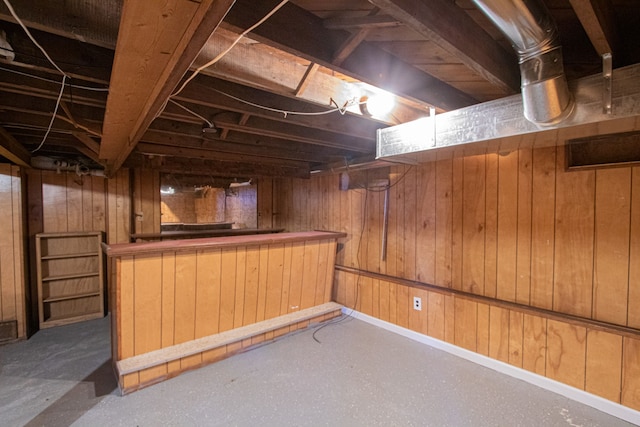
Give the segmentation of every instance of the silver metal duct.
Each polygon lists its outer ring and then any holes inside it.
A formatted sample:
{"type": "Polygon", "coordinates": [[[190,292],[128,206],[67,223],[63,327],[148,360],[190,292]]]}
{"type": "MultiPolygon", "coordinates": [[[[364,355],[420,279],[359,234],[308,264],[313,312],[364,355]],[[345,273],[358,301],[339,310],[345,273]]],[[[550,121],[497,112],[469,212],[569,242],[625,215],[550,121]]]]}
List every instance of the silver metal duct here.
{"type": "Polygon", "coordinates": [[[477,7],[508,37],[518,54],[521,73],[521,85],[525,118],[534,123],[542,125],[553,125],[565,119],[572,112],[573,103],[564,72],[561,46],[558,41],[557,29],[545,6],[538,0],[473,0],[477,7]]]}

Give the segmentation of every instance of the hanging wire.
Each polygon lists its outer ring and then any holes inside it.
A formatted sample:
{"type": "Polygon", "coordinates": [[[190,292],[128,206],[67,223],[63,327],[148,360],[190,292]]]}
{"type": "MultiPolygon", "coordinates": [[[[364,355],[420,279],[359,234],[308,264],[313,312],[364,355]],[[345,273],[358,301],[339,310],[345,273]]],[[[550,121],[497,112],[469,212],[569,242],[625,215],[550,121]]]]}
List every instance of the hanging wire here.
{"type": "Polygon", "coordinates": [[[200,72],[216,63],[221,59],[248,34],[267,20],[288,2],[288,0],[284,0],[280,3],[266,15],[255,24],[244,31],[232,42],[233,43],[210,61],[196,69],[186,81],[182,84],[178,90],[171,95],[171,97],[176,96],[185,88],[187,84],[195,78],[200,72]]]}
{"type": "Polygon", "coordinates": [[[31,152],[34,153],[41,149],[45,142],[51,130],[56,117],[57,112],[60,105],[61,99],[64,91],[67,78],[70,78],[51,58],[46,51],[37,41],[33,36],[27,27],[17,14],[8,0],[3,0],[3,1],[7,8],[14,18],[23,29],[32,42],[38,47],[47,59],[63,76],[61,87],[49,125],[45,134],[41,142],[36,149],[31,152]]]}
{"type": "MultiPolygon", "coordinates": [[[[20,75],[36,79],[53,83],[59,83],[58,81],[51,79],[20,71],[7,68],[0,66],[0,70],[20,75]]],[[[78,85],[70,84],[66,84],[67,87],[69,87],[91,91],[104,92],[108,92],[110,88],[100,88],[78,85]]]]}

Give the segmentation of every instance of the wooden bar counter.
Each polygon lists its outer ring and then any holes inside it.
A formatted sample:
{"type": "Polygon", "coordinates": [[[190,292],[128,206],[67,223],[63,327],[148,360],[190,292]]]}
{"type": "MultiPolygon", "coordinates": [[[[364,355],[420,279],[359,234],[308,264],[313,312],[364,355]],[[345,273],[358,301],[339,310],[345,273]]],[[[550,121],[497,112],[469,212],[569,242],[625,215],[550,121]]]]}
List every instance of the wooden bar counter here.
{"type": "Polygon", "coordinates": [[[323,232],[299,232],[109,245],[102,245],[111,265],[109,290],[112,319],[112,357],[121,391],[126,393],[220,359],[314,322],[326,320],[340,314],[340,306],[331,302],[332,288],[337,239],[343,237],[345,233],[323,232]]]}

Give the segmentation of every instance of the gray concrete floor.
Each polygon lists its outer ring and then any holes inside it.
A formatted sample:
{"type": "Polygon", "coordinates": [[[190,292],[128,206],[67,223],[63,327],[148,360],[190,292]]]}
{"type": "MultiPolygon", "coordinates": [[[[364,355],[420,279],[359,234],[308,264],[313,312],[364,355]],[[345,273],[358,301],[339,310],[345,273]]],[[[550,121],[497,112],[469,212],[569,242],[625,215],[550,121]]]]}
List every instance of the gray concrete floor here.
{"type": "Polygon", "coordinates": [[[547,391],[354,319],[331,325],[316,332],[320,343],[312,339],[313,330],[304,330],[247,352],[123,397],[119,395],[110,364],[108,318],[39,331],[30,340],[0,347],[0,426],[160,426],[222,425],[255,426],[575,426],[627,426],[631,424],[547,391]]]}

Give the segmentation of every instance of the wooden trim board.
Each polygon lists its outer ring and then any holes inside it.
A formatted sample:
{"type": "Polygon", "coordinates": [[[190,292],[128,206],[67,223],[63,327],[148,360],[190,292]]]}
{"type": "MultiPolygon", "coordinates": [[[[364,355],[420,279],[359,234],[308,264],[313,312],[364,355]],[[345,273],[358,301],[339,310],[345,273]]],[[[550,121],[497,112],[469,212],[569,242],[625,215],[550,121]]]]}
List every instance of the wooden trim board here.
{"type": "Polygon", "coordinates": [[[244,340],[263,333],[274,331],[283,327],[330,313],[342,309],[342,305],[332,302],[327,303],[249,325],[202,338],[135,356],[116,362],[116,367],[118,376],[129,374],[213,349],[244,340]]]}
{"type": "Polygon", "coordinates": [[[111,245],[103,244],[103,251],[109,257],[123,256],[158,253],[170,251],[171,252],[184,252],[207,249],[218,249],[227,247],[246,246],[254,246],[304,241],[335,239],[346,237],[346,233],[336,232],[312,231],[310,232],[282,233],[255,235],[219,237],[183,240],[174,240],[146,243],[117,244],[111,245]]]}

